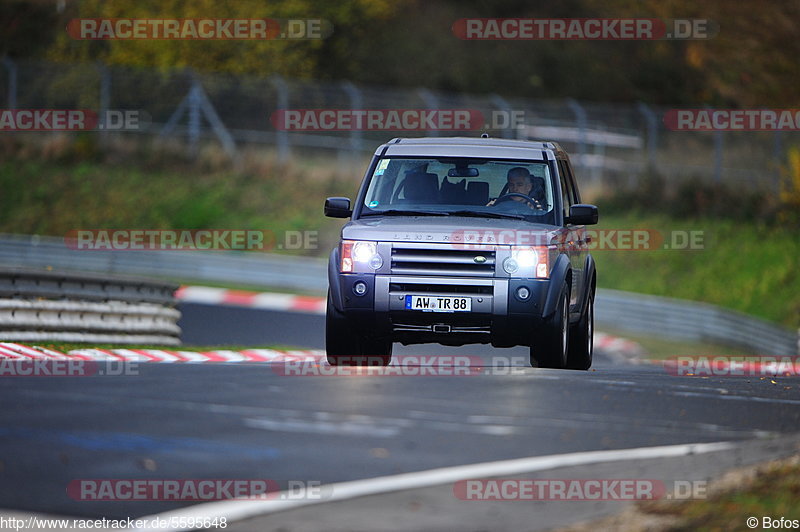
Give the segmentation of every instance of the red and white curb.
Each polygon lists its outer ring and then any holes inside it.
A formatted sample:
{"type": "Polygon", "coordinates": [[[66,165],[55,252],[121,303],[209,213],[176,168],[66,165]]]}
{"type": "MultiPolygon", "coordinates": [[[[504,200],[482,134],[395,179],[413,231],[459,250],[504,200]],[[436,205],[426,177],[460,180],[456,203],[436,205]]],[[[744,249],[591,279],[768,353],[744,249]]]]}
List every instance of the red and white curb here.
{"type": "MultiPolygon", "coordinates": [[[[289,294],[262,292],[251,292],[199,286],[183,286],[174,294],[179,301],[197,303],[240,306],[263,309],[316,314],[325,314],[326,306],[326,299],[322,297],[300,296],[289,294]]],[[[644,350],[640,345],[633,341],[599,332],[595,332],[595,347],[621,359],[629,362],[637,360],[644,355],[644,350]]]]}
{"type": "MultiPolygon", "coordinates": [[[[284,351],[268,349],[248,349],[240,351],[220,350],[201,352],[174,350],[140,349],[77,349],[64,353],[37,346],[33,347],[15,343],[0,343],[0,358],[39,359],[74,359],[98,361],[102,360],[171,363],[200,363],[213,362],[222,363],[251,362],[262,363],[297,361],[322,361],[325,357],[325,350],[298,350],[284,351]]],[[[175,294],[177,301],[186,302],[236,306],[312,314],[325,314],[326,298],[266,292],[251,292],[199,286],[182,286],[175,294]]],[[[595,331],[595,347],[628,362],[635,360],[643,354],[643,349],[636,342],[595,331]]]]}
{"type": "Polygon", "coordinates": [[[251,292],[199,286],[182,286],[175,294],[176,299],[183,302],[240,306],[263,309],[316,314],[325,314],[326,308],[326,298],[319,297],[265,292],[251,292]]]}
{"type": "Polygon", "coordinates": [[[320,362],[325,358],[325,352],[321,350],[299,350],[283,351],[268,349],[249,349],[240,351],[220,350],[201,352],[174,350],[136,349],[99,349],[93,348],[72,350],[68,352],[61,352],[37,346],[30,346],[14,343],[0,343],[0,359],[48,359],[53,360],[74,359],[92,361],[115,361],[138,362],[173,363],[277,363],[303,361],[320,362]]]}
{"type": "MultiPolygon", "coordinates": [[[[749,377],[758,377],[763,380],[767,377],[800,377],[800,361],[797,357],[789,356],[772,357],[768,356],[733,357],[719,356],[681,356],[661,361],[651,361],[655,364],[660,364],[669,374],[679,376],[714,377],[742,376],[749,377]]],[[[772,384],[778,383],[772,380],[772,384]]]]}
{"type": "Polygon", "coordinates": [[[646,353],[643,347],[639,344],[631,340],[614,336],[604,333],[595,331],[594,336],[594,346],[613,357],[618,358],[629,363],[638,363],[646,353]]]}

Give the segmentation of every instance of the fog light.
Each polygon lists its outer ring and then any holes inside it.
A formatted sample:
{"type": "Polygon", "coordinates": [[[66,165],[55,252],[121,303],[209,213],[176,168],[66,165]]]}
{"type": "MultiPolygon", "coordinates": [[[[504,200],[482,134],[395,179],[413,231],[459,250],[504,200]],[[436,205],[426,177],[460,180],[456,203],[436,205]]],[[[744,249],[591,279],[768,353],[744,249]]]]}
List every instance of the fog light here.
{"type": "Polygon", "coordinates": [[[367,291],[367,286],[365,282],[361,281],[357,281],[353,286],[353,290],[355,294],[359,296],[363,296],[367,291]]]}
{"type": "Polygon", "coordinates": [[[530,296],[530,291],[527,287],[523,286],[517,287],[516,294],[519,300],[527,300],[530,296]]]}
{"type": "Polygon", "coordinates": [[[372,256],[369,262],[369,265],[372,269],[377,270],[381,268],[383,264],[383,261],[381,256],[377,254],[372,256]]]}
{"type": "Polygon", "coordinates": [[[519,268],[518,262],[514,259],[509,257],[510,258],[505,259],[503,263],[503,268],[507,273],[512,274],[516,272],[519,268]]]}

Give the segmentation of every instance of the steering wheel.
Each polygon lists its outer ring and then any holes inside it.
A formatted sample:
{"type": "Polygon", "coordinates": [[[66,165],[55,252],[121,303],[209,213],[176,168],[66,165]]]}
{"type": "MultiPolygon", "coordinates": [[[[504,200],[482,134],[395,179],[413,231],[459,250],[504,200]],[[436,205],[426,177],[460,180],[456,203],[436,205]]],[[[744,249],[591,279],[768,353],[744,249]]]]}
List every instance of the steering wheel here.
{"type": "Polygon", "coordinates": [[[520,193],[507,193],[502,195],[495,200],[495,205],[500,204],[500,203],[513,200],[514,197],[521,197],[536,208],[539,209],[543,209],[539,201],[527,195],[520,193]]]}

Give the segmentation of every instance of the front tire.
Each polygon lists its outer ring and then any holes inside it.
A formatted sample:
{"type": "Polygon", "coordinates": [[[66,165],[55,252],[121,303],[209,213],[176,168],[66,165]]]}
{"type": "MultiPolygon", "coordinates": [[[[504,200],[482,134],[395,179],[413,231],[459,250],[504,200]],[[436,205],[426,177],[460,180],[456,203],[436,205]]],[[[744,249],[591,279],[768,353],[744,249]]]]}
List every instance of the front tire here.
{"type": "Polygon", "coordinates": [[[357,365],[368,366],[387,366],[391,363],[393,343],[388,340],[365,338],[361,338],[361,363],[357,365]]]}
{"type": "Polygon", "coordinates": [[[391,362],[392,352],[392,342],[388,340],[382,340],[366,338],[356,333],[352,328],[344,315],[335,308],[329,290],[327,299],[326,320],[326,356],[328,363],[332,366],[386,366],[391,362]]]}
{"type": "Polygon", "coordinates": [[[580,320],[570,332],[567,367],[571,369],[580,370],[587,370],[591,367],[593,358],[594,307],[594,295],[590,293],[586,308],[580,320]]]}
{"type": "Polygon", "coordinates": [[[530,360],[532,366],[561,369],[566,367],[569,342],[569,285],[564,285],[561,292],[558,305],[552,319],[547,323],[542,331],[534,338],[530,348],[530,360]]]}

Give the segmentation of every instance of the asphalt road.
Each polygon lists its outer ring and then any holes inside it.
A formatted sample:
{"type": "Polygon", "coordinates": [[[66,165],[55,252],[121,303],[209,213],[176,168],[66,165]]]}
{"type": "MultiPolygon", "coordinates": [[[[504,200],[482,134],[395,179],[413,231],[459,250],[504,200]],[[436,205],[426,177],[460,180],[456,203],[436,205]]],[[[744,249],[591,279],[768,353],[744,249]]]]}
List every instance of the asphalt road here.
{"type": "MultiPolygon", "coordinates": [[[[472,463],[582,451],[631,448],[683,443],[765,439],[797,431],[800,414],[798,381],[786,379],[676,377],[649,365],[623,365],[597,352],[594,370],[583,372],[527,368],[470,376],[285,376],[273,366],[256,364],[198,365],[140,364],[137,375],[111,377],[5,378],[0,385],[0,508],[81,516],[134,517],[176,508],[186,503],[136,501],[98,502],[72,500],[66,493],[67,484],[77,479],[272,479],[285,488],[291,480],[330,483],[472,463]]],[[[282,344],[321,348],[325,321],[322,316],[189,304],[181,306],[186,343],[255,345],[282,344]]],[[[483,346],[456,348],[417,346],[396,349],[396,354],[463,354],[480,357],[490,366],[497,356],[525,356],[525,350],[496,350],[483,346]]]]}

